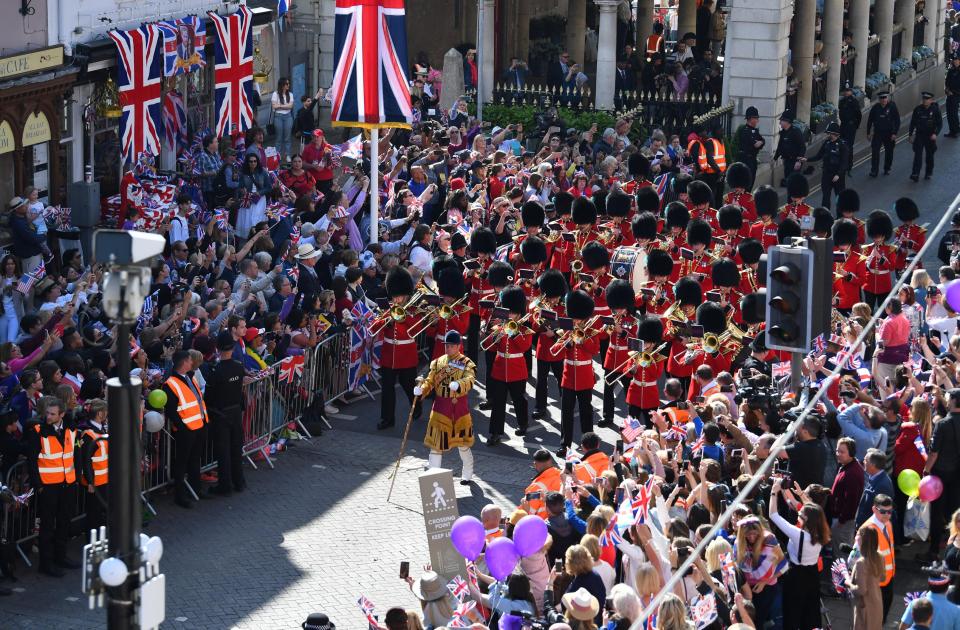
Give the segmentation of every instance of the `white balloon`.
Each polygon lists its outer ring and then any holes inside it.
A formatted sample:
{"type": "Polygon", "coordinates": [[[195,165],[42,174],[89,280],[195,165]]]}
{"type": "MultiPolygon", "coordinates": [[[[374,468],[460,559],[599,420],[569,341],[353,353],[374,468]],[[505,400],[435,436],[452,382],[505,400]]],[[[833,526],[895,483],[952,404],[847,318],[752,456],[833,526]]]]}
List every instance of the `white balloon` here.
{"type": "Polygon", "coordinates": [[[120,559],[111,557],[102,561],[99,567],[99,575],[104,584],[108,586],[115,587],[123,584],[128,575],[128,570],[124,562],[120,559]]]}
{"type": "Polygon", "coordinates": [[[155,565],[158,563],[164,552],[162,540],[156,536],[152,536],[149,540],[146,546],[146,551],[145,556],[148,562],[155,565]]]}
{"type": "Polygon", "coordinates": [[[164,425],[164,418],[162,414],[156,411],[149,411],[144,414],[144,430],[149,433],[154,433],[160,431],[164,425]]]}

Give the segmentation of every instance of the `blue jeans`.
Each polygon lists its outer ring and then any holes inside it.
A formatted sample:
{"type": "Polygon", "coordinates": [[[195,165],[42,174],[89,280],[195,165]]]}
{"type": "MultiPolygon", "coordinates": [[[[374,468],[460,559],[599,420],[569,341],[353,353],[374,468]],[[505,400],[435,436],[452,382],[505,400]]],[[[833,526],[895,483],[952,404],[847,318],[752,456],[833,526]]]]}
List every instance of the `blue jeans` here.
{"type": "Polygon", "coordinates": [[[19,334],[19,321],[15,312],[5,312],[0,318],[0,343],[8,342],[12,342],[16,340],[19,334]]]}
{"type": "Polygon", "coordinates": [[[293,115],[279,115],[275,114],[273,118],[276,131],[275,141],[278,152],[282,161],[290,159],[291,151],[291,138],[293,119],[293,115]]]}

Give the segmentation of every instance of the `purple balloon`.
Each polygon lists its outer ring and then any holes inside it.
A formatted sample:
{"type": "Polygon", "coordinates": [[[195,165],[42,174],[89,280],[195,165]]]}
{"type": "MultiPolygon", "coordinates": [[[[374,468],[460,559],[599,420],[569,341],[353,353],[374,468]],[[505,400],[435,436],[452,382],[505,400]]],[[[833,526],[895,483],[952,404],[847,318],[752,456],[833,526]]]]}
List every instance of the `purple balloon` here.
{"type": "Polygon", "coordinates": [[[944,290],[945,299],[952,309],[956,310],[960,305],[960,279],[955,279],[947,284],[944,290]]]}
{"type": "Polygon", "coordinates": [[[475,561],[482,551],[485,543],[485,532],[481,521],[472,516],[461,516],[454,523],[450,532],[452,544],[461,555],[469,561],[475,561]]]}
{"type": "Polygon", "coordinates": [[[496,580],[501,581],[505,580],[512,572],[519,560],[519,555],[513,541],[507,538],[500,537],[494,540],[488,545],[485,554],[485,561],[490,571],[490,573],[496,580]]]}
{"type": "Polygon", "coordinates": [[[928,502],[935,501],[943,493],[943,484],[939,477],[932,475],[928,475],[922,479],[919,485],[918,494],[921,501],[928,502]]]}
{"type": "Polygon", "coordinates": [[[525,557],[530,556],[540,551],[543,547],[547,539],[548,533],[546,523],[540,517],[533,515],[524,516],[516,525],[513,534],[513,540],[517,551],[521,557],[525,557]]]}

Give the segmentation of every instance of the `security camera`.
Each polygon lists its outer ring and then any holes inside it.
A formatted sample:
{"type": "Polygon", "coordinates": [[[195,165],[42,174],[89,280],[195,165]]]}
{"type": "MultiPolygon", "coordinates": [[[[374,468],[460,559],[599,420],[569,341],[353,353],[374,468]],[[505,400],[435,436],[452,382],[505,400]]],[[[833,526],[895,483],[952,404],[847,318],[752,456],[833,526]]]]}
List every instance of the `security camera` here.
{"type": "Polygon", "coordinates": [[[163,253],[166,241],[162,235],[135,231],[100,229],[94,233],[94,259],[100,262],[113,265],[137,265],[163,253]]]}

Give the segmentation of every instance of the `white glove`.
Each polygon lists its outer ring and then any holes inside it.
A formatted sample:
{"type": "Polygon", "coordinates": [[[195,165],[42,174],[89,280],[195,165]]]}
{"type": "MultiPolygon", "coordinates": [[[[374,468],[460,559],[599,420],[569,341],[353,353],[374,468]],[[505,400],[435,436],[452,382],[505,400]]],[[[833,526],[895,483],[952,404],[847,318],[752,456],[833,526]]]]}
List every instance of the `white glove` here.
{"type": "Polygon", "coordinates": [[[454,381],[450,382],[449,387],[450,391],[455,392],[459,391],[459,384],[457,381],[454,381]]]}
{"type": "Polygon", "coordinates": [[[422,395],[423,391],[422,387],[418,386],[413,387],[413,392],[415,396],[419,396],[422,395]]]}

